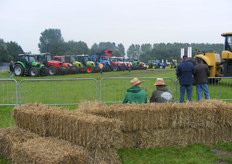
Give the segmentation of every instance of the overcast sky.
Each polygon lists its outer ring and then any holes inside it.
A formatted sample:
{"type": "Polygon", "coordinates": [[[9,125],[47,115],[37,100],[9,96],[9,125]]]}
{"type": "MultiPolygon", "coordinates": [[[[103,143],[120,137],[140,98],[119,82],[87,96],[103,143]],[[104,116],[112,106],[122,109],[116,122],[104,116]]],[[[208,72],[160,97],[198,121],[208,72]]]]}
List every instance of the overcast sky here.
{"type": "Polygon", "coordinates": [[[25,52],[39,53],[38,46],[39,38],[44,30],[51,28],[60,29],[64,40],[82,41],[86,43],[90,49],[94,43],[105,42],[114,42],[117,44],[122,43],[127,49],[130,44],[159,43],[172,43],[176,42],[185,43],[223,43],[223,38],[220,33],[227,32],[232,32],[232,0],[81,0],[0,0],[0,38],[6,42],[11,41],[17,42],[25,52]]]}

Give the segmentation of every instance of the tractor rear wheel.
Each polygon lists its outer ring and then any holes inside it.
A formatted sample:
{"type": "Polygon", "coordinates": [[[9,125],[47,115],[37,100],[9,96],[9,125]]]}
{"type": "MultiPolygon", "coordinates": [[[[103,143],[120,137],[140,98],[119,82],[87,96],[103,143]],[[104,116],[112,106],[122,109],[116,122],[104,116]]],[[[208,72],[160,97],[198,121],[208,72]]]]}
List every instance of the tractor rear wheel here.
{"type": "Polygon", "coordinates": [[[36,67],[31,67],[29,71],[29,75],[32,77],[37,77],[39,74],[39,69],[36,67]]]}
{"type": "Polygon", "coordinates": [[[14,72],[15,76],[23,76],[24,72],[24,67],[23,69],[22,65],[17,64],[14,68],[14,72]]]}
{"type": "Polygon", "coordinates": [[[56,75],[57,73],[57,68],[53,66],[50,66],[48,69],[49,75],[52,76],[56,75]]]}
{"type": "Polygon", "coordinates": [[[113,66],[113,71],[118,71],[118,66],[113,66]]]}
{"type": "Polygon", "coordinates": [[[40,74],[41,76],[45,76],[49,75],[49,71],[47,67],[46,68],[45,66],[40,69],[40,74]]]}

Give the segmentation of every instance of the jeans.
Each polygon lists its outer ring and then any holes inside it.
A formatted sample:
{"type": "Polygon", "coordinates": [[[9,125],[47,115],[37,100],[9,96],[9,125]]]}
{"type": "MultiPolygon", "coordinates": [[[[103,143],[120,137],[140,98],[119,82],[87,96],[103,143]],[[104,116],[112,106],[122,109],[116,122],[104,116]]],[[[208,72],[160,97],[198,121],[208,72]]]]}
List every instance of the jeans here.
{"type": "Polygon", "coordinates": [[[202,96],[201,91],[202,90],[203,90],[205,97],[205,99],[209,99],[210,97],[209,98],[208,84],[196,84],[196,88],[198,99],[198,101],[201,100],[201,94],[202,96]]]}
{"type": "Polygon", "coordinates": [[[185,90],[187,90],[187,92],[188,100],[191,101],[192,99],[192,84],[187,85],[185,84],[180,84],[180,103],[183,103],[184,101],[185,94],[185,90]]]}
{"type": "Polygon", "coordinates": [[[13,76],[13,72],[11,72],[10,74],[10,78],[11,80],[13,76]]]}

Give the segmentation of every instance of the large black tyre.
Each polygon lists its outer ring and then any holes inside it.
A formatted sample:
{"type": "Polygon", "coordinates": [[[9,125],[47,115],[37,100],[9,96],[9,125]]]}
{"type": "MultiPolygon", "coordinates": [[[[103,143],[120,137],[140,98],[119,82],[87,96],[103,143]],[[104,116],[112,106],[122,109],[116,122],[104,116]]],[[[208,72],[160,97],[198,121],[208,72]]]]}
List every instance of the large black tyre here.
{"type": "Polygon", "coordinates": [[[78,72],[78,67],[74,65],[70,68],[70,73],[73,74],[79,73],[78,72]]]}
{"type": "Polygon", "coordinates": [[[113,66],[113,71],[118,71],[118,66],[113,66]]]}
{"type": "Polygon", "coordinates": [[[53,66],[51,66],[48,68],[48,72],[50,76],[53,76],[57,74],[57,68],[53,66]]]}
{"type": "Polygon", "coordinates": [[[67,67],[63,66],[61,68],[62,71],[61,71],[63,75],[67,75],[69,71],[67,67]]]}
{"type": "Polygon", "coordinates": [[[38,67],[31,67],[29,70],[29,76],[31,77],[35,77],[39,76],[40,70],[39,71],[38,67]]]}
{"type": "Polygon", "coordinates": [[[103,72],[108,72],[109,70],[109,69],[108,65],[104,65],[103,70],[103,72]]]}
{"type": "Polygon", "coordinates": [[[41,68],[40,71],[40,75],[43,76],[48,76],[49,75],[49,71],[47,67],[46,68],[45,66],[41,68]]]}
{"type": "Polygon", "coordinates": [[[14,71],[15,76],[23,76],[24,74],[24,67],[23,69],[22,65],[18,64],[16,66],[15,64],[14,71]]]}

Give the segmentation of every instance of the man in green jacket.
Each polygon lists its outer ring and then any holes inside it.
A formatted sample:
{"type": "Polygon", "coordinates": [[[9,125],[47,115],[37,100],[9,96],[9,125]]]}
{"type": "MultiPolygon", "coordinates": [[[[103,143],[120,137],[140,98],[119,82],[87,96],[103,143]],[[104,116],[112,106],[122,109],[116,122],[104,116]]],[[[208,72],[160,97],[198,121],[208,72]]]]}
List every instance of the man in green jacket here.
{"type": "Polygon", "coordinates": [[[139,104],[143,103],[147,103],[147,100],[146,91],[141,88],[141,85],[142,81],[141,81],[137,78],[135,78],[130,81],[130,82],[132,86],[131,88],[127,89],[127,91],[124,101],[123,99],[123,103],[128,103],[126,102],[133,103],[139,103],[139,104]]]}

